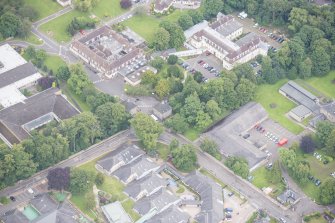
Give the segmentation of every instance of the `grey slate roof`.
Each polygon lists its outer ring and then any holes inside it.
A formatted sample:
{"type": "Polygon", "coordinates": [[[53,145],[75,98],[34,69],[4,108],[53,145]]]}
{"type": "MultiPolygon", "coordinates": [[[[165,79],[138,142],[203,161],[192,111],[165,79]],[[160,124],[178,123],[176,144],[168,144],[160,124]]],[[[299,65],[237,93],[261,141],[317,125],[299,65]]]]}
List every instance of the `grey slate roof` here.
{"type": "Polygon", "coordinates": [[[140,215],[144,215],[150,211],[151,209],[156,208],[158,212],[159,212],[180,201],[180,199],[167,190],[162,188],[153,194],[147,197],[143,198],[136,202],[134,206],[134,210],[138,212],[140,215]]]}
{"type": "Polygon", "coordinates": [[[323,106],[322,108],[325,110],[326,110],[329,115],[335,116],[335,102],[330,103],[328,104],[323,106]]]}
{"type": "Polygon", "coordinates": [[[201,208],[201,212],[194,218],[200,223],[217,223],[224,219],[223,210],[224,212],[222,192],[222,187],[216,183],[211,179],[203,175],[197,171],[190,174],[184,179],[184,183],[188,185],[200,195],[202,203],[201,208]]]}
{"type": "Polygon", "coordinates": [[[0,88],[7,86],[20,80],[30,76],[38,72],[36,68],[29,62],[22,65],[8,71],[1,74],[0,75],[0,88]]]}
{"type": "Polygon", "coordinates": [[[319,113],[319,107],[316,103],[317,99],[317,97],[306,90],[293,81],[290,81],[284,85],[280,88],[280,91],[284,92],[284,93],[296,102],[303,105],[309,109],[314,113],[319,113]]]}
{"type": "Polygon", "coordinates": [[[188,214],[180,210],[176,205],[173,205],[168,208],[160,213],[156,215],[144,223],[187,223],[190,217],[188,214]]]}
{"type": "Polygon", "coordinates": [[[48,194],[43,194],[41,195],[37,195],[34,199],[30,201],[30,204],[39,212],[40,216],[32,221],[30,221],[25,217],[21,211],[15,210],[7,215],[1,218],[6,223],[29,223],[27,222],[34,223],[77,223],[76,218],[78,220],[79,214],[72,206],[67,200],[59,204],[52,199],[48,194]]]}
{"type": "Polygon", "coordinates": [[[213,22],[210,26],[211,27],[221,34],[226,37],[227,36],[234,32],[242,27],[243,27],[243,25],[237,21],[236,21],[234,17],[230,15],[225,15],[221,13],[220,12],[217,16],[217,21],[213,22]]]}
{"type": "Polygon", "coordinates": [[[158,188],[163,187],[165,187],[167,183],[166,180],[161,177],[158,174],[154,173],[153,173],[146,176],[139,180],[137,180],[131,183],[125,188],[124,192],[130,196],[130,197],[135,199],[141,192],[146,191],[147,191],[148,194],[150,194],[155,190],[158,188]]]}
{"type": "Polygon", "coordinates": [[[123,182],[126,182],[129,178],[131,176],[134,174],[138,177],[144,177],[144,174],[149,173],[154,170],[160,167],[152,161],[149,161],[147,157],[141,156],[141,157],[132,162],[127,165],[123,166],[114,172],[113,171],[113,175],[123,182]]]}
{"type": "Polygon", "coordinates": [[[121,162],[125,165],[126,165],[132,162],[136,159],[137,159],[144,154],[144,151],[142,150],[137,146],[133,144],[131,145],[124,144],[124,145],[106,155],[106,156],[100,159],[97,163],[99,165],[104,169],[108,171],[115,165],[116,165],[121,162]]]}
{"type": "Polygon", "coordinates": [[[12,144],[17,143],[29,137],[29,133],[24,129],[23,125],[27,123],[37,119],[49,113],[55,114],[59,119],[63,120],[71,117],[75,115],[79,114],[79,111],[68,102],[63,96],[59,94],[60,90],[56,88],[51,88],[26,99],[23,103],[19,103],[7,108],[0,110],[0,133],[12,144]]]}
{"type": "Polygon", "coordinates": [[[306,116],[307,115],[311,113],[311,110],[310,110],[303,105],[300,105],[296,107],[291,110],[291,112],[298,116],[298,117],[302,117],[301,118],[306,116]]]}
{"type": "Polygon", "coordinates": [[[167,103],[169,102],[161,102],[163,103],[159,103],[154,106],[154,109],[160,113],[163,114],[172,110],[172,107],[167,103]]]}
{"type": "Polygon", "coordinates": [[[285,191],[277,197],[278,200],[283,203],[294,203],[297,199],[297,195],[293,191],[288,189],[288,190],[285,191]]]}
{"type": "Polygon", "coordinates": [[[243,132],[248,130],[258,123],[265,120],[268,116],[268,115],[264,108],[259,104],[254,102],[250,102],[228,116],[222,121],[215,125],[212,129],[208,131],[205,135],[214,140],[220,145],[222,145],[221,149],[221,153],[228,155],[241,156],[247,159],[250,167],[252,167],[265,158],[266,154],[257,148],[257,145],[253,145],[242,139],[243,138],[239,135],[243,132]]]}

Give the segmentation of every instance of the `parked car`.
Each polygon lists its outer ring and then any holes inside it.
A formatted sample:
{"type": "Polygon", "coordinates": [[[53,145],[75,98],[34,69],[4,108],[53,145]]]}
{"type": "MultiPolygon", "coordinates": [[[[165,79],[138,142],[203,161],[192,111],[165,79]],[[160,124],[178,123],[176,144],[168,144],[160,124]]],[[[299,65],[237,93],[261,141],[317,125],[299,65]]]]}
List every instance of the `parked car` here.
{"type": "Polygon", "coordinates": [[[231,208],[225,208],[224,211],[227,212],[233,212],[233,209],[231,208]]]}
{"type": "Polygon", "coordinates": [[[13,196],[11,196],[9,197],[11,201],[15,202],[16,200],[17,199],[13,196]]]}
{"type": "Polygon", "coordinates": [[[232,197],[234,194],[234,192],[231,192],[227,194],[229,195],[227,196],[232,197]]]}

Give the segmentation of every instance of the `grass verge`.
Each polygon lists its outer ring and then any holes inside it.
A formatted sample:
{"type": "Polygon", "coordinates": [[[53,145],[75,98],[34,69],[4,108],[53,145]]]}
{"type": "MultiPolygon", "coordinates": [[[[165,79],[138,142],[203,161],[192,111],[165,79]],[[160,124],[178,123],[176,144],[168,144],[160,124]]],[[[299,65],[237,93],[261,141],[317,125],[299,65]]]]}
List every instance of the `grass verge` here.
{"type": "Polygon", "coordinates": [[[285,79],[279,81],[273,85],[266,84],[258,86],[256,94],[255,100],[263,106],[268,113],[270,118],[277,122],[291,132],[295,134],[301,133],[304,129],[286,117],[285,114],[298,105],[289,100],[279,93],[278,89],[288,81],[285,79]]]}
{"type": "Polygon", "coordinates": [[[25,5],[26,5],[31,7],[37,11],[39,16],[38,16],[37,20],[39,20],[48,16],[62,9],[63,7],[55,1],[51,0],[37,0],[39,1],[33,0],[24,0],[25,5]]]}

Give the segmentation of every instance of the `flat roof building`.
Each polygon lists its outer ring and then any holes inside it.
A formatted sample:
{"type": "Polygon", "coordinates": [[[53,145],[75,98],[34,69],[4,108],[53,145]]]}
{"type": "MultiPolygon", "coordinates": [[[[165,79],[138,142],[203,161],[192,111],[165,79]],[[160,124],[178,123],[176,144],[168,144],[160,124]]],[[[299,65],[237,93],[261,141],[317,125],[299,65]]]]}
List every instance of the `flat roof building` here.
{"type": "Polygon", "coordinates": [[[311,115],[312,115],[312,114],[311,110],[310,110],[303,105],[300,105],[292,109],[289,113],[290,116],[294,119],[299,122],[303,121],[303,120],[311,115]]]}
{"type": "Polygon", "coordinates": [[[81,38],[72,42],[70,48],[73,53],[78,56],[83,60],[90,66],[96,69],[107,77],[110,78],[114,77],[118,72],[121,69],[125,67],[138,59],[144,59],[144,52],[122,35],[114,31],[107,26],[104,26],[95,30],[81,38]]]}
{"type": "Polygon", "coordinates": [[[30,136],[29,132],[53,120],[59,121],[67,119],[80,113],[61,93],[59,89],[55,88],[50,88],[33,96],[28,98],[21,102],[7,108],[0,110],[0,137],[10,146],[19,143],[30,136]]]}
{"type": "Polygon", "coordinates": [[[133,222],[130,217],[126,212],[122,206],[120,202],[121,201],[116,201],[116,202],[105,205],[101,207],[102,210],[109,223],[131,223],[133,222]]]}
{"type": "Polygon", "coordinates": [[[27,87],[37,83],[37,80],[41,78],[42,76],[34,66],[29,62],[28,62],[9,45],[5,44],[0,47],[0,109],[8,107],[23,101],[27,98],[20,92],[20,88],[27,87]]]}

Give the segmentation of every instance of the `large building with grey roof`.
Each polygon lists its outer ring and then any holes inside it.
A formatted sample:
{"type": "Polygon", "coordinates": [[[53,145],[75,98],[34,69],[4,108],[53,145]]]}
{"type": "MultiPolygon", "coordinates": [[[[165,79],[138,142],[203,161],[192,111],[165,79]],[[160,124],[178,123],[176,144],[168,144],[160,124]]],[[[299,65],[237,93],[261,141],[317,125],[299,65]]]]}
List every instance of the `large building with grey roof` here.
{"type": "Polygon", "coordinates": [[[163,188],[162,188],[158,190],[158,191],[151,195],[147,197],[145,197],[141,199],[136,202],[133,209],[138,213],[141,215],[144,215],[150,212],[160,213],[168,208],[173,205],[177,205],[182,200],[169,191],[163,188]]]}
{"type": "Polygon", "coordinates": [[[0,111],[0,138],[10,146],[16,144],[29,137],[31,131],[53,120],[59,121],[67,119],[80,113],[66,98],[60,91],[58,88],[50,88],[26,99],[22,102],[1,110],[0,111]]]}
{"type": "Polygon", "coordinates": [[[162,188],[167,186],[167,181],[158,174],[154,173],[151,173],[141,179],[132,182],[132,183],[128,184],[124,191],[131,198],[136,201],[145,196],[149,196],[157,191],[162,188]]]}
{"type": "Polygon", "coordinates": [[[174,8],[183,9],[196,9],[200,7],[201,5],[201,0],[155,0],[154,3],[154,9],[153,7],[154,12],[158,13],[162,13],[167,12],[170,8],[172,5],[174,8]]]}
{"type": "Polygon", "coordinates": [[[96,165],[97,168],[106,172],[109,174],[113,173],[113,172],[121,167],[129,164],[140,158],[143,154],[144,156],[144,151],[142,150],[137,146],[133,144],[130,145],[124,144],[117,149],[111,152],[99,160],[96,165]]]}
{"type": "Polygon", "coordinates": [[[222,187],[211,179],[205,176],[198,171],[194,171],[194,172],[190,174],[184,179],[183,178],[184,183],[190,187],[199,194],[201,201],[201,211],[195,216],[195,220],[200,223],[216,223],[220,222],[224,220],[223,192],[222,187]]]}
{"type": "Polygon", "coordinates": [[[241,36],[243,32],[243,26],[232,16],[219,13],[216,19],[213,23],[209,24],[204,23],[200,26],[195,26],[200,29],[191,28],[192,32],[185,31],[186,36],[188,36],[187,43],[195,49],[206,49],[219,59],[222,61],[223,68],[231,71],[235,65],[245,63],[259,55],[267,55],[268,45],[265,38],[254,33],[248,33],[238,40],[234,42],[236,38],[241,36]]]}
{"type": "Polygon", "coordinates": [[[149,158],[144,156],[141,156],[141,157],[135,160],[135,161],[121,167],[112,173],[115,177],[125,184],[127,184],[133,181],[134,180],[138,180],[155,171],[159,169],[159,166],[155,163],[149,158]]]}
{"type": "Polygon", "coordinates": [[[2,220],[6,223],[58,223],[62,222],[71,223],[77,223],[80,218],[80,213],[66,200],[61,203],[58,203],[47,194],[38,195],[27,204],[25,206],[6,213],[5,215],[0,217],[0,220],[2,220]],[[25,209],[31,209],[37,214],[32,215],[25,209]]]}
{"type": "Polygon", "coordinates": [[[19,54],[8,44],[0,45],[0,108],[5,108],[24,101],[26,98],[20,91],[21,88],[28,87],[37,83],[37,80],[41,78],[42,76],[34,66],[29,62],[28,62],[19,54]]]}
{"type": "Polygon", "coordinates": [[[318,104],[319,101],[317,97],[293,81],[288,81],[287,83],[282,86],[279,90],[279,93],[283,95],[299,105],[302,105],[308,109],[312,112],[316,114],[320,114],[319,113],[320,108],[318,104]]]}
{"type": "Polygon", "coordinates": [[[174,205],[171,206],[153,217],[147,221],[145,222],[148,223],[188,223],[190,218],[190,216],[179,208],[178,206],[174,205]]]}
{"type": "Polygon", "coordinates": [[[106,76],[108,78],[112,78],[117,74],[119,70],[125,67],[138,59],[143,59],[144,57],[143,51],[135,45],[128,41],[125,37],[109,28],[108,26],[103,26],[89,33],[83,37],[79,39],[72,42],[70,46],[70,50],[76,55],[86,62],[87,64],[106,76]]]}

